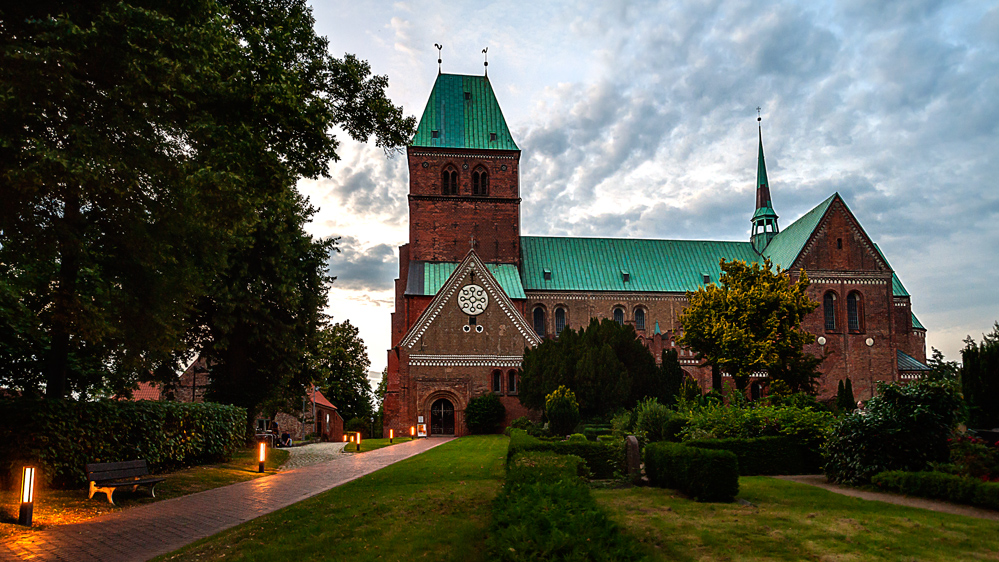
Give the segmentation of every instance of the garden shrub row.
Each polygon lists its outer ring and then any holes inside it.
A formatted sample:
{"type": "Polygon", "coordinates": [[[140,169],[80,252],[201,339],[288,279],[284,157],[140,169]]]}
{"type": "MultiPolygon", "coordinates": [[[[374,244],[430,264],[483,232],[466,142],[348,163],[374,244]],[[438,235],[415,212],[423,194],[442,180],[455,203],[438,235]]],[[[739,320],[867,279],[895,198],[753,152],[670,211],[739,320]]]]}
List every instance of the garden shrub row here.
{"type": "Polygon", "coordinates": [[[732,451],[738,457],[739,474],[743,476],[760,475],[772,475],[809,474],[819,472],[821,457],[814,451],[801,445],[797,439],[785,436],[767,436],[769,437],[749,438],[708,439],[684,442],[684,445],[709,449],[732,451]]]}
{"type": "Polygon", "coordinates": [[[885,490],[915,496],[978,506],[993,509],[999,509],[999,482],[988,482],[969,477],[933,471],[911,472],[895,470],[878,473],[872,477],[871,482],[876,486],[885,490]]]}
{"type": "Polygon", "coordinates": [[[65,400],[20,400],[0,400],[0,472],[7,487],[17,478],[21,465],[34,464],[43,484],[52,487],[79,487],[86,484],[84,467],[86,463],[146,459],[154,473],[179,467],[227,460],[245,442],[246,409],[222,404],[107,400],[88,402],[65,400]]]}
{"type": "Polygon", "coordinates": [[[559,455],[549,451],[515,452],[509,459],[506,485],[492,505],[492,521],[487,546],[489,559],[504,561],[570,561],[581,560],[604,561],[628,561],[642,559],[638,545],[626,537],[598,506],[585,482],[579,476],[583,466],[582,459],[569,455],[559,455]]]}
{"type": "Polygon", "coordinates": [[[645,449],[645,471],[652,485],[677,489],[701,502],[732,502],[738,492],[739,465],[737,455],[730,451],[688,446],[684,444],[668,442],[648,444],[645,449]]]}
{"type": "Polygon", "coordinates": [[[510,443],[508,453],[508,463],[517,453],[531,451],[547,451],[564,455],[574,455],[584,459],[593,478],[600,479],[606,479],[613,478],[616,472],[624,472],[624,449],[622,443],[601,441],[595,442],[586,440],[558,441],[547,441],[529,435],[526,431],[513,428],[510,432],[510,443]]]}

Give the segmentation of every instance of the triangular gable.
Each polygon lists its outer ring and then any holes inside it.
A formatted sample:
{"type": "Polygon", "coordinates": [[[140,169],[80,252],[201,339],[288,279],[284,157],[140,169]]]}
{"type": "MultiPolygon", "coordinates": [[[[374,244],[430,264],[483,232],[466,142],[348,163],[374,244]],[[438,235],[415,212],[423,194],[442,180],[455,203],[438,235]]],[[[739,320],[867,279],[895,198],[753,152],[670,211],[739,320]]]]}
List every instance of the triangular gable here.
{"type": "Polygon", "coordinates": [[[803,257],[808,254],[816,240],[824,231],[826,225],[834,212],[842,210],[845,214],[852,230],[870,256],[878,263],[882,270],[890,272],[892,268],[878,250],[873,242],[837,191],[832,197],[829,205],[801,250],[795,258],[788,269],[799,264],[803,257]]]}
{"type": "Polygon", "coordinates": [[[517,330],[531,346],[537,346],[541,341],[528,322],[519,312],[493,275],[473,250],[470,250],[448,278],[429,305],[411,327],[400,343],[400,347],[412,349],[435,320],[460,287],[460,282],[470,270],[478,274],[477,283],[487,291],[490,298],[511,321],[517,330]]]}
{"type": "Polygon", "coordinates": [[[838,194],[834,194],[809,211],[775,236],[763,251],[763,255],[771,260],[774,266],[779,266],[785,270],[789,269],[813,234],[817,226],[825,216],[831,204],[838,194]]]}

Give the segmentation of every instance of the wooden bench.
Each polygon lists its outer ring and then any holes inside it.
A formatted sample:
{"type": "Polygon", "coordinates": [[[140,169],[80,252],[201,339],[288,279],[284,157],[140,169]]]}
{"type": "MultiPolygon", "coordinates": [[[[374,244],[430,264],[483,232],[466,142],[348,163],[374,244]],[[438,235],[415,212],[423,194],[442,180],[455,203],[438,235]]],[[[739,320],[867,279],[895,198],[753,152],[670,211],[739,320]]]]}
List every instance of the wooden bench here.
{"type": "Polygon", "coordinates": [[[140,486],[148,486],[151,496],[155,497],[154,486],[166,478],[150,478],[146,459],[108,463],[91,463],[85,465],[86,475],[89,482],[89,496],[91,500],[96,492],[104,492],[109,502],[113,505],[112,495],[115,489],[129,486],[133,492],[140,486]]]}

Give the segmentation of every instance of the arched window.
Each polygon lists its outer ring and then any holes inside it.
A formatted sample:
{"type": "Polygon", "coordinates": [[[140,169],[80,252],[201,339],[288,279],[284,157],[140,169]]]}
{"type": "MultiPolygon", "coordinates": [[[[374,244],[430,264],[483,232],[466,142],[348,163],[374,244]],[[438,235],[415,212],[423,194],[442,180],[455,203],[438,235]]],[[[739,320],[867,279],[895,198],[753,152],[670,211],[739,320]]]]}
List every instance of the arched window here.
{"type": "Polygon", "coordinates": [[[613,310],[613,320],[619,324],[623,325],[624,321],[624,309],[619,307],[618,307],[613,310]]]}
{"type": "Polygon", "coordinates": [[[494,370],[492,374],[492,391],[498,393],[502,391],[502,372],[498,370],[494,370]]]}
{"type": "Polygon", "coordinates": [[[508,373],[508,383],[507,390],[508,394],[517,394],[518,388],[517,371],[511,369],[508,373]]]}
{"type": "Polygon", "coordinates": [[[848,295],[847,302],[848,326],[849,331],[854,332],[859,332],[863,330],[863,305],[860,293],[853,292],[848,295]]]}
{"type": "Polygon", "coordinates": [[[555,319],[555,335],[557,338],[564,329],[565,329],[566,325],[566,312],[564,308],[559,307],[555,309],[554,317],[555,319]]]}
{"type": "Polygon", "coordinates": [[[636,308],[634,315],[635,322],[635,326],[637,330],[644,330],[646,325],[645,312],[643,308],[636,308]]]}
{"type": "Polygon", "coordinates": [[[443,195],[458,195],[458,174],[457,169],[449,165],[444,168],[442,175],[442,181],[441,183],[443,195]]]}
{"type": "Polygon", "coordinates": [[[837,331],[836,305],[836,294],[832,292],[827,292],[823,298],[823,303],[825,326],[825,331],[837,331]]]}
{"type": "Polygon", "coordinates": [[[546,321],[544,308],[539,306],[534,309],[533,314],[533,318],[534,328],[537,334],[542,338],[546,337],[546,321]]]}
{"type": "Polygon", "coordinates": [[[472,185],[473,187],[472,194],[478,196],[484,196],[488,194],[488,173],[484,168],[480,167],[473,172],[472,179],[472,185]]]}

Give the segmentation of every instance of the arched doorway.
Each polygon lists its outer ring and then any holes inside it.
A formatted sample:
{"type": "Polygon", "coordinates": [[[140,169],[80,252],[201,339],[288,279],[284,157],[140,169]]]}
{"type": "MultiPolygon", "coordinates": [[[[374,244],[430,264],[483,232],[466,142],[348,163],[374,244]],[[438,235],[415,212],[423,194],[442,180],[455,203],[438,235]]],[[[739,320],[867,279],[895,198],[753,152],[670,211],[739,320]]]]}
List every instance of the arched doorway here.
{"type": "Polygon", "coordinates": [[[430,425],[430,435],[455,435],[455,412],[453,403],[449,399],[442,398],[435,401],[431,406],[430,425]]]}

